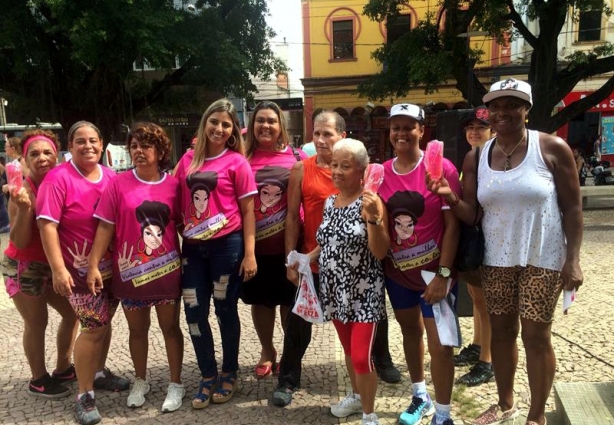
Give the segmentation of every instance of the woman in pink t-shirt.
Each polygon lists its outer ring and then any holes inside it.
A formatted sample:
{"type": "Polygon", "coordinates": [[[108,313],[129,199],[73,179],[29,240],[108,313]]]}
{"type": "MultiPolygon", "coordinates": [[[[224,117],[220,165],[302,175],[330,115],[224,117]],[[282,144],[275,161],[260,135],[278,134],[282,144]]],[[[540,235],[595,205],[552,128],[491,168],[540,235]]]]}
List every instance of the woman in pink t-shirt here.
{"type": "MultiPolygon", "coordinates": [[[[401,326],[406,360],[412,382],[413,396],[408,408],[399,416],[400,425],[413,425],[420,422],[423,416],[436,415],[432,423],[438,425],[450,423],[450,406],[454,375],[453,348],[441,344],[435,322],[432,305],[447,297],[449,280],[458,242],[459,224],[449,206],[428,190],[425,181],[427,170],[420,142],[424,134],[424,111],[415,104],[398,104],[391,108],[389,124],[390,128],[390,141],[397,157],[384,163],[384,180],[378,192],[386,204],[390,223],[391,253],[385,261],[386,288],[397,320],[401,326]],[[431,357],[431,372],[435,389],[436,401],[432,401],[426,390],[424,371],[424,353],[423,334],[425,328],[431,357]],[[435,276],[427,287],[421,275],[422,270],[435,272],[435,276]]],[[[460,184],[456,167],[444,157],[442,166],[444,175],[460,191],[460,184]]]]}
{"type": "Polygon", "coordinates": [[[71,362],[73,344],[77,329],[77,318],[66,298],[60,296],[53,291],[51,285],[52,273],[44,253],[35,217],[35,208],[38,188],[49,171],[56,166],[59,144],[57,136],[53,132],[42,130],[26,131],[21,142],[25,163],[29,170],[29,175],[23,183],[23,188],[11,195],[8,206],[11,228],[9,244],[2,265],[2,271],[7,291],[24,321],[23,347],[30,366],[32,376],[27,389],[29,394],[52,399],[68,396],[70,390],[61,384],[75,379],[75,372],[71,362]],[[57,357],[56,368],[50,377],[45,364],[45,335],[48,319],[48,304],[61,315],[61,320],[57,333],[57,357]]]}
{"type": "Polygon", "coordinates": [[[241,299],[251,306],[253,323],[261,344],[260,359],[255,368],[255,375],[257,379],[265,378],[275,371],[277,364],[277,352],[273,343],[276,312],[276,307],[280,305],[280,318],[284,329],[287,313],[295,298],[295,285],[286,279],[285,252],[284,247],[285,221],[287,210],[287,188],[291,169],[297,162],[308,157],[303,152],[290,146],[284,116],[278,105],[269,101],[263,101],[256,106],[248,126],[246,145],[246,155],[251,165],[258,189],[255,201],[256,229],[256,259],[259,266],[259,273],[243,286],[241,299]]]}
{"type": "Polygon", "coordinates": [[[197,392],[192,401],[193,408],[200,409],[207,407],[210,403],[224,403],[231,399],[237,387],[238,358],[240,327],[237,305],[242,282],[253,278],[256,272],[254,196],[257,192],[250,166],[243,154],[244,148],[237,113],[232,103],[225,98],[215,102],[205,111],[200,124],[195,148],[185,153],[176,168],[176,176],[179,181],[179,198],[183,220],[181,224],[183,240],[182,255],[182,291],[186,316],[202,379],[197,392]],[[216,315],[220,326],[223,354],[222,370],[219,377],[212,332],[208,321],[211,297],[214,303],[216,315]]]}
{"type": "Polygon", "coordinates": [[[135,369],[136,379],[127,400],[128,407],[140,407],[145,403],[145,395],[151,390],[146,375],[149,340],[150,312],[154,307],[164,339],[170,371],[170,382],[162,409],[163,413],[180,409],[185,392],[181,379],[183,352],[183,337],[179,323],[181,279],[180,270],[180,248],[176,228],[179,212],[176,197],[178,183],[176,179],[162,170],[167,169],[172,146],[171,140],[159,125],[138,121],[131,128],[127,143],[127,148],[135,168],[118,176],[108,185],[95,211],[95,216],[100,219],[91,253],[87,279],[88,285],[97,288],[103,284],[99,263],[113,240],[114,264],[113,281],[111,287],[113,294],[120,299],[130,329],[129,338],[130,351],[135,369]]]}
{"type": "MultiPolygon", "coordinates": [[[[98,423],[101,419],[96,406],[95,389],[122,391],[129,388],[129,381],[114,374],[105,366],[112,333],[111,325],[119,300],[113,297],[105,286],[99,294],[90,290],[86,282],[90,251],[98,223],[93,214],[102,193],[115,174],[112,170],[99,164],[102,153],[103,142],[99,129],[88,121],[79,121],[68,130],[68,146],[73,158],[50,171],[41,185],[37,199],[37,219],[45,252],[53,274],[53,288],[59,295],[67,297],[81,324],[81,331],[74,346],[74,362],[79,386],[76,407],[76,420],[82,424],[98,423]]],[[[109,252],[100,263],[100,269],[105,279],[110,279],[112,272],[112,257],[109,252]]]]}

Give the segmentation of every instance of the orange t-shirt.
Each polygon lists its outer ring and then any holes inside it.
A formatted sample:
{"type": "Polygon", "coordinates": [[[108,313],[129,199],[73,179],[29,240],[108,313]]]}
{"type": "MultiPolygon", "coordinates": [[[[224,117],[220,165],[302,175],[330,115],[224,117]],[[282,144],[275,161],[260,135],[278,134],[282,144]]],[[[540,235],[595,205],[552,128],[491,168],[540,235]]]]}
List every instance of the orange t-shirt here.
{"type": "MultiPolygon", "coordinates": [[[[304,213],[304,243],[302,253],[308,253],[317,246],[316,233],[323,219],[323,212],[325,200],[331,195],[339,192],[332,182],[331,170],[327,168],[321,168],[317,166],[317,155],[303,160],[304,170],[301,190],[302,194],[302,202],[304,213]]],[[[317,262],[311,264],[311,268],[314,273],[318,273],[318,267],[317,262]]]]}

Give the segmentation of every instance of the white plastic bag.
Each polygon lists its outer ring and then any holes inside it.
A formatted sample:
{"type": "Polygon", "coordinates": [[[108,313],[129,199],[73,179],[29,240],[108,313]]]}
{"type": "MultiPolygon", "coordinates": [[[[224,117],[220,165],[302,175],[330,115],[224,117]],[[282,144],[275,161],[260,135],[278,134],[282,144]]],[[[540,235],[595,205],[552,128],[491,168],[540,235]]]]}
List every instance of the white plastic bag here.
{"type": "Polygon", "coordinates": [[[288,264],[294,264],[298,262],[299,281],[299,285],[295,302],[292,312],[307,321],[313,323],[324,323],[324,317],[321,305],[316,292],[314,284],[313,277],[309,263],[309,256],[305,254],[301,254],[296,251],[291,251],[288,256],[288,264]]]}
{"type": "MultiPolygon", "coordinates": [[[[434,317],[441,345],[445,346],[458,347],[462,346],[462,340],[458,318],[454,306],[455,299],[453,294],[449,292],[452,281],[449,277],[447,284],[448,295],[440,301],[432,305],[434,317]]],[[[435,276],[435,273],[423,270],[421,273],[423,279],[428,286],[435,276]]]]}

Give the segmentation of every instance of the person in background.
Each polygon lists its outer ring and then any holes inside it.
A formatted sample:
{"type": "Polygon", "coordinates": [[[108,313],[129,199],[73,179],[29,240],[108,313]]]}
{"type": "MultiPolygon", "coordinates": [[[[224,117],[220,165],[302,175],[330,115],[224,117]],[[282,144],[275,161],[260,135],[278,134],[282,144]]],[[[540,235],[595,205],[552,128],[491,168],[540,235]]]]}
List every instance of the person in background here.
{"type": "Polygon", "coordinates": [[[180,215],[175,200],[178,184],[176,179],[164,171],[168,166],[172,143],[162,128],[153,123],[137,122],[131,127],[126,145],[134,168],[119,175],[109,183],[95,211],[95,217],[99,219],[98,227],[91,253],[87,278],[88,285],[97,290],[103,284],[98,262],[105,256],[113,240],[113,278],[111,289],[115,297],[120,298],[129,329],[129,347],[135,370],[136,379],[127,400],[128,407],[141,407],[151,386],[147,380],[147,360],[151,309],[155,308],[157,318],[164,340],[170,372],[170,381],[161,412],[171,412],[180,408],[185,391],[181,379],[184,344],[183,335],[179,324],[181,288],[180,249],[176,228],[180,215]]]}
{"type": "MultiPolygon", "coordinates": [[[[322,221],[324,203],[327,197],[338,192],[332,181],[330,166],[332,159],[332,149],[334,144],[345,137],[345,121],[337,112],[323,111],[314,118],[313,140],[316,145],[317,155],[296,163],[291,170],[288,191],[288,209],[286,221],[285,246],[286,255],[295,250],[306,253],[317,247],[316,232],[322,221]],[[304,226],[301,226],[301,207],[304,212],[304,226]],[[302,232],[304,238],[300,247],[299,240],[302,232]]],[[[293,393],[300,388],[302,368],[301,362],[311,340],[312,324],[293,313],[290,308],[287,320],[278,383],[272,395],[272,402],[275,406],[282,407],[291,404],[293,393]]],[[[388,350],[387,321],[381,321],[378,325],[376,339],[373,349],[375,367],[382,366],[383,376],[395,383],[400,380],[400,374],[393,364],[388,350]]],[[[290,264],[287,268],[287,278],[298,286],[298,274],[290,264]]],[[[318,264],[311,264],[316,292],[319,286],[318,264]]]]}
{"type": "MultiPolygon", "coordinates": [[[[9,216],[8,212],[7,207],[8,202],[5,196],[0,196],[0,234],[5,234],[10,232],[9,220],[9,216]]],[[[5,161],[5,157],[0,157],[0,186],[4,186],[6,182],[5,161]]],[[[9,142],[7,140],[5,143],[9,142]]]]}
{"type": "Polygon", "coordinates": [[[316,150],[315,144],[313,141],[309,141],[311,142],[306,143],[301,146],[301,149],[310,157],[316,155],[317,151],[316,150]]]}
{"type": "MultiPolygon", "coordinates": [[[[453,347],[441,345],[432,306],[446,297],[449,291],[456,293],[456,285],[449,289],[451,271],[459,239],[459,224],[449,205],[445,204],[438,195],[430,193],[425,183],[427,171],[424,159],[424,153],[420,148],[420,141],[424,134],[424,111],[415,104],[396,104],[391,109],[389,122],[390,130],[390,141],[397,157],[384,163],[384,180],[378,191],[385,203],[390,223],[391,253],[385,261],[386,288],[397,320],[402,330],[404,352],[412,384],[412,400],[408,407],[399,417],[400,425],[413,425],[419,423],[423,417],[433,415],[432,425],[454,425],[450,415],[450,406],[454,377],[453,347]],[[427,393],[424,371],[424,349],[423,334],[425,328],[431,361],[431,375],[435,392],[435,404],[427,393]],[[435,276],[427,287],[421,275],[422,270],[436,272],[435,276]]],[[[460,182],[457,170],[449,160],[443,158],[443,174],[456,191],[460,191],[460,182]]]]}
{"type": "Polygon", "coordinates": [[[102,421],[96,405],[94,389],[121,391],[129,389],[129,381],[112,373],[105,365],[112,335],[111,322],[117,308],[119,300],[113,297],[108,289],[112,272],[112,260],[109,252],[100,263],[100,270],[105,281],[104,286],[100,292],[91,291],[86,282],[86,276],[89,265],[89,256],[98,224],[94,212],[102,194],[115,174],[111,169],[98,165],[102,154],[103,141],[100,132],[94,124],[86,121],[79,121],[68,130],[68,145],[72,155],[71,161],[60,165],[49,172],[40,187],[36,207],[38,224],[45,253],[52,271],[53,290],[61,296],[67,297],[81,324],[81,330],[74,347],[74,361],[78,382],[76,413],[77,423],[89,425],[102,421]]]}
{"type": "MultiPolygon", "coordinates": [[[[18,137],[12,137],[8,138],[5,138],[5,145],[6,163],[18,160],[20,164],[24,178],[27,176],[28,168],[22,154],[21,143],[21,139],[18,137]]],[[[3,181],[2,186],[2,191],[5,195],[1,202],[2,202],[2,207],[0,207],[0,234],[7,233],[10,231],[6,206],[8,205],[9,198],[10,196],[8,186],[8,180],[5,168],[7,164],[3,164],[1,176],[3,181]]]]}
{"type": "Polygon", "coordinates": [[[287,190],[290,170],[296,162],[308,158],[304,153],[291,147],[283,114],[278,105],[269,101],[264,101],[255,106],[247,131],[246,156],[251,165],[258,190],[258,194],[255,199],[256,233],[256,261],[260,272],[252,279],[243,285],[241,297],[244,303],[251,305],[253,324],[261,344],[260,358],[253,372],[258,380],[273,374],[277,366],[277,352],[273,344],[276,310],[279,305],[282,326],[285,330],[287,314],[296,296],[296,286],[286,278],[286,262],[284,247],[285,224],[287,211],[287,190]]]}
{"type": "Polygon", "coordinates": [[[484,146],[485,154],[480,156],[477,176],[475,169],[476,155],[469,152],[463,164],[464,199],[460,198],[455,188],[450,188],[448,178],[429,182],[430,191],[441,195],[453,208],[454,213],[466,223],[472,223],[477,211],[483,213],[482,224],[485,240],[485,253],[481,274],[483,287],[492,330],[492,359],[499,401],[477,417],[474,423],[478,425],[498,424],[518,416],[520,412],[514,401],[514,380],[518,358],[517,338],[521,327],[526,356],[526,365],[531,399],[526,425],[546,425],[545,408],[555,375],[556,362],[551,340],[551,326],[561,289],[576,290],[584,283],[579,254],[582,238],[583,224],[580,188],[572,152],[566,142],[560,138],[526,128],[525,123],[532,104],[532,90],[528,83],[510,78],[493,84],[483,100],[490,112],[490,122],[497,135],[484,146]]]}
{"type": "MultiPolygon", "coordinates": [[[[491,360],[491,352],[490,348],[491,336],[490,322],[484,298],[479,271],[471,273],[459,273],[459,278],[468,284],[467,288],[473,302],[473,342],[461,350],[459,354],[454,357],[455,366],[472,366],[470,371],[458,378],[456,384],[475,386],[487,382],[494,377],[491,360]]],[[[484,107],[477,107],[461,123],[466,140],[471,146],[472,151],[479,147],[481,151],[486,142],[494,136],[490,126],[488,109],[484,107]]]]}
{"type": "Polygon", "coordinates": [[[377,391],[377,376],[372,359],[371,351],[376,332],[377,323],[386,317],[384,276],[381,260],[387,255],[390,245],[388,230],[388,221],[382,199],[375,193],[364,189],[363,183],[369,157],[363,142],[352,139],[343,139],[334,145],[331,165],[332,179],[339,193],[328,197],[325,203],[322,222],[317,231],[316,238],[318,245],[309,254],[313,262],[319,258],[320,283],[320,296],[325,320],[332,320],[345,353],[345,361],[352,388],[346,397],[331,407],[331,413],[338,418],[362,412],[362,425],[379,425],[379,420],[374,411],[375,396],[377,391]]]}
{"type": "Polygon", "coordinates": [[[183,219],[181,229],[183,238],[182,261],[182,292],[186,317],[201,376],[198,390],[192,401],[193,408],[200,409],[207,407],[210,403],[225,403],[233,397],[238,381],[238,358],[241,327],[237,307],[242,282],[252,279],[256,274],[254,196],[257,192],[251,168],[244,156],[244,147],[236,109],[228,99],[220,99],[209,106],[203,115],[199,125],[196,148],[184,154],[177,167],[176,176],[179,181],[178,195],[183,219]],[[212,297],[222,340],[223,360],[221,374],[218,375],[213,338],[208,319],[212,297]]]}
{"type": "Polygon", "coordinates": [[[74,341],[77,330],[77,318],[67,299],[54,292],[51,283],[52,273],[45,255],[36,221],[36,200],[39,186],[49,171],[56,167],[59,144],[57,136],[52,131],[35,130],[25,132],[23,136],[23,155],[30,174],[25,180],[23,188],[12,194],[9,203],[9,213],[12,225],[12,229],[2,265],[2,271],[7,291],[24,321],[23,344],[24,350],[33,378],[29,381],[27,393],[51,399],[66,397],[71,390],[63,384],[76,379],[75,370],[71,362],[74,341]],[[57,356],[55,371],[49,376],[45,363],[45,334],[48,322],[48,304],[62,317],[57,330],[56,346],[57,356]]]}
{"type": "Polygon", "coordinates": [[[587,174],[588,174],[586,162],[584,158],[581,153],[580,149],[577,147],[573,147],[572,151],[576,166],[580,186],[585,186],[587,174]]]}

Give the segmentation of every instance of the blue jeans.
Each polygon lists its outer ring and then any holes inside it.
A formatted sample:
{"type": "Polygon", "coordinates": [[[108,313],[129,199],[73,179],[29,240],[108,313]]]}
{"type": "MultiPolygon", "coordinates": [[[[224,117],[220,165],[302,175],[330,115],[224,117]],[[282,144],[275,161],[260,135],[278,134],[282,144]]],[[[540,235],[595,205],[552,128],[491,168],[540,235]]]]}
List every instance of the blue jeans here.
{"type": "Polygon", "coordinates": [[[238,353],[241,327],[237,307],[242,282],[242,278],[238,275],[240,266],[244,253],[243,236],[241,231],[218,238],[196,243],[183,243],[182,260],[182,291],[186,317],[199,368],[203,377],[217,376],[217,368],[213,338],[209,321],[210,300],[213,296],[215,311],[221,334],[223,357],[222,372],[229,373],[238,371],[238,353]]]}

